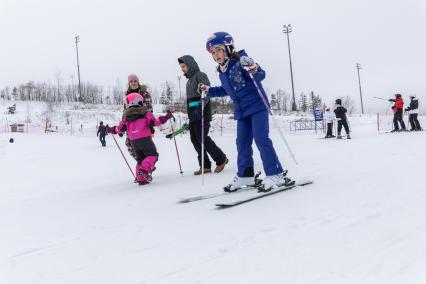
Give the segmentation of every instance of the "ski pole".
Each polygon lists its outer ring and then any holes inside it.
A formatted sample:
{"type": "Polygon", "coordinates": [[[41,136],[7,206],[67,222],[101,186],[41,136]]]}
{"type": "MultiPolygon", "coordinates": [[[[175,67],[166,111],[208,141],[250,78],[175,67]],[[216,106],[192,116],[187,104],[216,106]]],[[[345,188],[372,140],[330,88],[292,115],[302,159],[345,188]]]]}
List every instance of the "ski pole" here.
{"type": "Polygon", "coordinates": [[[201,156],[201,168],[202,182],[202,186],[204,186],[204,100],[205,99],[201,98],[201,156]]]}
{"type": "Polygon", "coordinates": [[[385,100],[387,101],[389,100],[384,98],[378,97],[373,97],[373,98],[381,100],[385,100]]]}
{"type": "MultiPolygon", "coordinates": [[[[177,156],[180,172],[180,174],[184,174],[183,173],[181,165],[179,153],[176,140],[174,135],[173,138],[175,146],[177,156]]],[[[173,125],[171,119],[170,121],[172,133],[174,133],[174,130],[173,125]]]]}
{"type": "Polygon", "coordinates": [[[134,178],[136,179],[136,177],[129,164],[122,151],[113,134],[112,133],[113,140],[114,138],[115,143],[117,146],[120,152],[128,167],[134,178]]]}
{"type": "Polygon", "coordinates": [[[287,148],[289,152],[291,157],[295,163],[297,165],[298,165],[295,155],[292,151],[279,126],[274,115],[273,114],[265,98],[265,96],[259,87],[253,75],[249,70],[248,72],[250,77],[256,88],[258,93],[261,98],[263,103],[268,111],[271,117],[272,117],[273,123],[275,127],[278,131],[280,136],[287,148]]]}

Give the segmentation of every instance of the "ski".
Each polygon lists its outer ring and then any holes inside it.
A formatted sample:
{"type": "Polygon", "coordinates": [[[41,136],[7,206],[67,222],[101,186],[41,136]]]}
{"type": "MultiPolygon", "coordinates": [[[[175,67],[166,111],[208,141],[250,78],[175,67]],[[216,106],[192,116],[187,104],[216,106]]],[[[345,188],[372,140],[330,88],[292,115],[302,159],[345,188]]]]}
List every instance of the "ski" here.
{"type": "Polygon", "coordinates": [[[237,200],[238,201],[224,202],[215,204],[219,209],[223,209],[232,207],[249,202],[269,196],[282,192],[289,190],[294,189],[298,187],[305,186],[313,183],[313,180],[307,180],[305,181],[299,182],[293,185],[279,187],[268,192],[260,192],[256,194],[254,194],[249,197],[237,200]]]}
{"type": "Polygon", "coordinates": [[[178,135],[179,135],[189,130],[189,124],[185,123],[184,123],[181,128],[178,129],[173,132],[166,135],[166,138],[171,139],[172,139],[178,135]]]}
{"type": "Polygon", "coordinates": [[[197,201],[214,198],[222,196],[230,195],[234,195],[242,192],[246,192],[252,190],[256,190],[259,188],[255,186],[249,186],[247,187],[243,187],[235,191],[230,192],[226,192],[224,191],[210,194],[204,195],[195,196],[187,198],[183,198],[179,199],[178,203],[187,203],[197,201]]]}
{"type": "Polygon", "coordinates": [[[214,198],[222,196],[231,195],[238,194],[236,193],[246,192],[252,190],[257,190],[260,185],[261,185],[261,181],[259,177],[261,173],[257,172],[255,176],[255,185],[251,186],[242,187],[234,191],[223,191],[210,194],[202,195],[195,196],[186,198],[180,198],[178,202],[181,203],[188,203],[202,200],[214,198]]]}

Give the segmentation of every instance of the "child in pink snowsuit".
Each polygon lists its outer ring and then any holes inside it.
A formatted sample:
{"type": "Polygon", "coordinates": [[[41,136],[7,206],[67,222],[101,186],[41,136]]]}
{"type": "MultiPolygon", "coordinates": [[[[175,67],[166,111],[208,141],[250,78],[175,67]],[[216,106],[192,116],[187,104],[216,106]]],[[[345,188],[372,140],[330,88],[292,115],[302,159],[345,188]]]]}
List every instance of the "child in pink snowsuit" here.
{"type": "Polygon", "coordinates": [[[136,165],[136,179],[139,184],[147,184],[152,181],[151,173],[157,160],[159,155],[154,144],[151,136],[153,132],[153,127],[164,123],[173,116],[169,110],[166,115],[159,117],[159,119],[155,118],[153,114],[148,111],[147,107],[142,105],[143,99],[139,93],[131,93],[126,98],[128,107],[124,113],[122,121],[115,127],[109,128],[108,132],[122,136],[123,132],[127,132],[129,138],[136,155],[137,164],[136,165]]]}

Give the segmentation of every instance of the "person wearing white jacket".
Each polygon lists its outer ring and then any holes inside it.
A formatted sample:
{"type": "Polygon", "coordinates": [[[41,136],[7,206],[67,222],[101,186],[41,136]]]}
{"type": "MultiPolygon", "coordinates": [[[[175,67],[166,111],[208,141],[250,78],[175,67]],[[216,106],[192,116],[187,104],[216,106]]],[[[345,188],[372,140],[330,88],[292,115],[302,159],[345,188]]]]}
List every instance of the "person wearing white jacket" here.
{"type": "Polygon", "coordinates": [[[324,113],[324,119],[327,125],[327,132],[325,138],[331,138],[335,137],[332,132],[333,132],[333,123],[336,118],[334,113],[330,111],[330,108],[326,108],[325,112],[324,113]]]}

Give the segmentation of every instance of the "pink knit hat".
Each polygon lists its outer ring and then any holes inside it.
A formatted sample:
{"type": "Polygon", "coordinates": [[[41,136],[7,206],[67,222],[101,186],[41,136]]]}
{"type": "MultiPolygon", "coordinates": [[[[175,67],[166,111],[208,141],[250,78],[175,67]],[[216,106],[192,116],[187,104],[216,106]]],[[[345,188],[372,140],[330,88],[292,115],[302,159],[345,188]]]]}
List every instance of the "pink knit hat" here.
{"type": "Polygon", "coordinates": [[[138,81],[139,83],[139,79],[136,74],[130,74],[128,77],[128,81],[130,84],[130,81],[138,81]]]}

